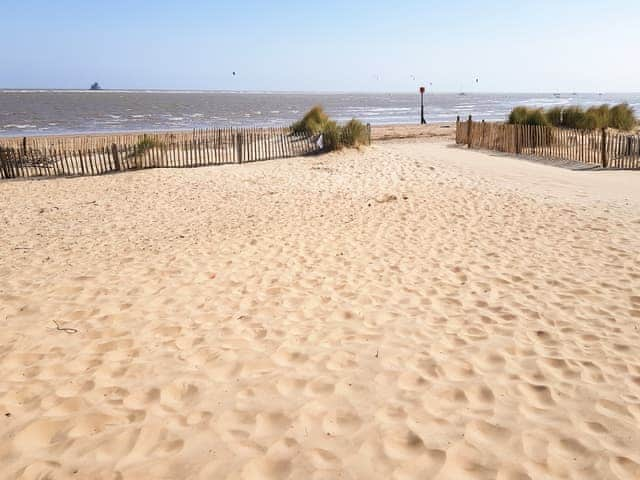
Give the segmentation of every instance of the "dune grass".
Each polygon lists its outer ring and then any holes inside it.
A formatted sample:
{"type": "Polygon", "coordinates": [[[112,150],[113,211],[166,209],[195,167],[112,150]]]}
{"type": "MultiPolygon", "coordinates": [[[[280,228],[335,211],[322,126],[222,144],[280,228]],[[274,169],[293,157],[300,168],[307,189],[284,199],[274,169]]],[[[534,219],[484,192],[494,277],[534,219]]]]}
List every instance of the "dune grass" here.
{"type": "Polygon", "coordinates": [[[628,131],[634,128],[637,122],[634,112],[632,107],[625,103],[612,107],[609,112],[609,126],[624,131],[628,131]]]}
{"type": "Polygon", "coordinates": [[[290,127],[293,133],[300,134],[316,135],[323,132],[330,120],[327,114],[326,114],[321,106],[315,106],[306,113],[302,119],[294,123],[290,127]]]}
{"type": "Polygon", "coordinates": [[[323,147],[325,151],[332,151],[347,147],[352,148],[361,146],[369,143],[369,135],[367,126],[358,120],[352,119],[344,125],[340,125],[336,122],[330,119],[321,106],[315,106],[305,114],[302,119],[292,124],[290,128],[293,133],[311,135],[322,135],[323,139],[323,147]]]}
{"type": "Polygon", "coordinates": [[[591,107],[586,110],[576,106],[564,107],[555,107],[547,110],[539,109],[532,109],[525,107],[515,107],[509,115],[508,123],[513,124],[538,125],[546,126],[550,125],[558,127],[591,130],[602,128],[614,128],[619,130],[628,131],[633,129],[637,123],[634,111],[628,104],[624,103],[611,107],[607,104],[591,107]]]}
{"type": "Polygon", "coordinates": [[[510,114],[508,123],[513,124],[548,126],[550,123],[545,113],[542,109],[530,109],[526,107],[515,107],[510,114]]]}
{"type": "Polygon", "coordinates": [[[547,119],[551,125],[556,126],[561,126],[563,115],[563,107],[554,107],[546,111],[546,115],[547,119]]]}
{"type": "Polygon", "coordinates": [[[343,126],[341,131],[342,145],[346,147],[357,147],[368,144],[369,140],[368,128],[361,122],[355,119],[352,119],[343,126]]]}
{"type": "Polygon", "coordinates": [[[323,146],[325,150],[330,151],[337,150],[341,148],[341,127],[334,121],[330,121],[326,123],[326,124],[324,129],[322,133],[323,137],[323,146]]]}
{"type": "Polygon", "coordinates": [[[141,160],[145,153],[154,148],[160,148],[166,145],[158,139],[154,137],[144,134],[133,147],[133,152],[128,155],[127,158],[133,161],[135,168],[140,168],[140,164],[141,160]]]}
{"type": "Polygon", "coordinates": [[[137,156],[142,155],[153,148],[160,147],[164,146],[163,142],[151,136],[144,134],[142,137],[134,147],[134,155],[137,156]]]}

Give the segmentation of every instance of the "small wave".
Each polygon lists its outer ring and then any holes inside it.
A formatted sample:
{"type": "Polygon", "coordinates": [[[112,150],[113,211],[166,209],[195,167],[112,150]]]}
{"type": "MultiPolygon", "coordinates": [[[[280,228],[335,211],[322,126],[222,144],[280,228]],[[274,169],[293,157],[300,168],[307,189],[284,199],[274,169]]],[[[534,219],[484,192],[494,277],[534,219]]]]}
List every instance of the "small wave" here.
{"type": "Polygon", "coordinates": [[[413,109],[409,107],[371,107],[373,108],[365,107],[351,107],[345,110],[357,112],[361,111],[368,112],[401,112],[412,111],[413,109]]]}
{"type": "Polygon", "coordinates": [[[4,90],[0,90],[0,93],[6,94],[10,94],[21,93],[19,94],[28,93],[51,93],[54,91],[48,90],[22,90],[2,89],[4,90]]]}
{"type": "Polygon", "coordinates": [[[37,126],[35,125],[26,124],[22,125],[13,124],[9,124],[4,126],[6,128],[26,129],[31,128],[37,128],[37,126]]]}

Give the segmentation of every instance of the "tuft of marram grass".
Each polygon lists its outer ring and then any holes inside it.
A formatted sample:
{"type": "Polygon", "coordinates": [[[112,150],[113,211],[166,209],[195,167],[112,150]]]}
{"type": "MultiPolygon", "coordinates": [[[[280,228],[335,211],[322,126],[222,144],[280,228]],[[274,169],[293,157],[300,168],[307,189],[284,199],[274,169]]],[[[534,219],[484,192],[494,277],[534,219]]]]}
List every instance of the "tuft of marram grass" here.
{"type": "Polygon", "coordinates": [[[343,147],[342,140],[342,128],[334,121],[328,121],[325,126],[323,133],[322,131],[323,139],[323,148],[327,151],[332,151],[341,149],[343,147]]]}
{"type": "Polygon", "coordinates": [[[366,145],[368,142],[368,131],[366,126],[361,122],[355,119],[352,119],[342,127],[342,136],[341,134],[342,144],[346,147],[358,147],[362,145],[366,145]]]}
{"type": "Polygon", "coordinates": [[[626,131],[633,129],[637,122],[632,108],[627,104],[622,104],[611,107],[605,104],[597,107],[591,107],[587,110],[574,106],[564,108],[555,107],[546,111],[539,109],[531,109],[524,107],[515,107],[510,114],[508,122],[512,124],[541,125],[550,125],[567,128],[590,130],[608,127],[626,131]]]}
{"type": "Polygon", "coordinates": [[[531,109],[524,107],[515,107],[509,115],[508,123],[512,124],[533,125],[548,126],[550,123],[542,109],[531,109]]]}
{"type": "Polygon", "coordinates": [[[155,137],[144,134],[134,146],[133,150],[134,151],[127,156],[128,159],[133,160],[133,164],[135,168],[139,168],[141,160],[145,153],[150,150],[154,148],[161,148],[165,146],[165,144],[155,137]]]}
{"type": "Polygon", "coordinates": [[[508,119],[508,124],[525,124],[528,114],[528,108],[520,106],[512,109],[508,119]]]}
{"type": "Polygon", "coordinates": [[[322,134],[323,138],[323,147],[325,151],[331,151],[340,149],[346,147],[357,147],[368,144],[368,129],[363,123],[355,119],[351,120],[344,125],[340,125],[336,122],[330,119],[321,106],[316,106],[306,113],[301,120],[292,124],[290,128],[293,133],[308,135],[317,135],[322,134]]]}
{"type": "Polygon", "coordinates": [[[543,109],[539,108],[541,109],[536,109],[530,110],[526,119],[526,124],[536,126],[549,126],[550,123],[543,109]]]}
{"type": "Polygon", "coordinates": [[[561,126],[567,128],[586,128],[585,121],[585,113],[580,107],[572,106],[573,107],[568,107],[562,110],[562,119],[561,126]]]}
{"type": "Polygon", "coordinates": [[[609,126],[609,113],[610,109],[609,105],[604,104],[597,107],[590,107],[586,112],[586,116],[587,118],[595,128],[604,128],[609,126]]]}
{"type": "Polygon", "coordinates": [[[330,119],[321,106],[315,106],[308,111],[300,121],[293,123],[290,127],[293,133],[300,134],[314,135],[322,133],[330,119]]]}
{"type": "Polygon", "coordinates": [[[611,108],[609,115],[609,125],[613,128],[625,131],[633,130],[637,122],[633,108],[626,103],[622,103],[611,108]]]}
{"type": "Polygon", "coordinates": [[[147,151],[153,148],[165,146],[161,141],[154,137],[144,134],[135,146],[134,149],[136,155],[142,155],[147,151]]]}
{"type": "Polygon", "coordinates": [[[554,107],[545,112],[548,120],[552,126],[558,127],[562,126],[563,111],[562,107],[554,107]]]}

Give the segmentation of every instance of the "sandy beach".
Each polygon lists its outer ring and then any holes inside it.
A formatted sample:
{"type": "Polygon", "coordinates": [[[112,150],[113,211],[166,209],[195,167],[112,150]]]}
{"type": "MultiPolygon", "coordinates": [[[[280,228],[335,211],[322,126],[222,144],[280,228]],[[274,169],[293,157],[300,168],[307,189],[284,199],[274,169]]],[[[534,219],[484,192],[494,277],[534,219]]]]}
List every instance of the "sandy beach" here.
{"type": "Polygon", "coordinates": [[[0,182],[0,477],[10,479],[497,479],[639,479],[640,470],[640,171],[576,171],[453,146],[447,141],[414,139],[377,142],[368,148],[313,157],[192,169],[159,169],[83,178],[0,182]]]}

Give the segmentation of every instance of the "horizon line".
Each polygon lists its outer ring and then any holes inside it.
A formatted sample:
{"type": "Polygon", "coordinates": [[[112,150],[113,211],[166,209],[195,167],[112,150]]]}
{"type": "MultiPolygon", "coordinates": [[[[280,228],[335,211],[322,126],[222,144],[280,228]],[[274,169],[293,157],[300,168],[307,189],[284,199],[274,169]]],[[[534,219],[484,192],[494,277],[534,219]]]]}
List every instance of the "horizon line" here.
{"type": "MultiPolygon", "coordinates": [[[[61,88],[37,87],[31,88],[9,87],[0,87],[0,92],[4,93],[11,92],[60,92],[117,93],[126,92],[149,93],[221,93],[244,94],[325,94],[329,95],[358,94],[419,94],[418,86],[413,93],[407,90],[399,91],[372,90],[368,91],[362,90],[266,90],[262,89],[254,90],[230,89],[183,89],[157,88],[103,88],[99,90],[92,90],[88,88],[61,88]]],[[[627,94],[640,95],[640,91],[550,91],[546,90],[534,91],[468,91],[463,90],[459,91],[431,91],[427,90],[426,94],[458,95],[462,93],[473,95],[507,94],[522,95],[526,94],[575,95],[589,94],[594,95],[622,95],[627,94]]]]}

